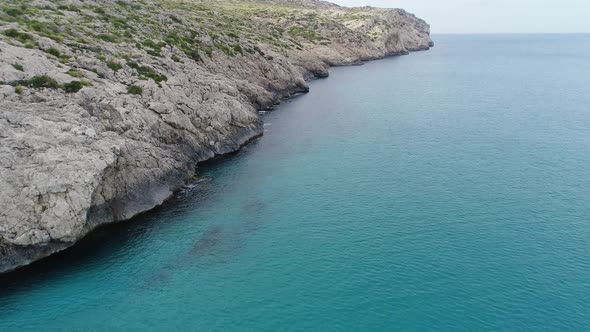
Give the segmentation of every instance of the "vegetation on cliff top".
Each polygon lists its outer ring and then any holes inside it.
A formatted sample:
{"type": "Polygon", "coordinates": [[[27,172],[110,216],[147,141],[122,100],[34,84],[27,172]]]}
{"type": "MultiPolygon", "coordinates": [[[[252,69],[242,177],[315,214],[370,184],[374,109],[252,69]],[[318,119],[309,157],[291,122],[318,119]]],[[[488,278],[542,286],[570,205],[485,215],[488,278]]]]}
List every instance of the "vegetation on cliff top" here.
{"type": "Polygon", "coordinates": [[[319,47],[330,44],[335,37],[360,42],[375,38],[376,30],[360,33],[350,28],[374,17],[364,8],[344,10],[340,7],[325,4],[321,6],[308,6],[297,3],[277,1],[197,1],[164,0],[142,1],[116,0],[75,2],[59,0],[49,2],[33,0],[4,0],[0,6],[0,39],[15,45],[28,48],[39,48],[63,64],[71,65],[78,56],[90,56],[101,60],[115,73],[127,67],[134,71],[137,79],[152,79],[159,84],[168,79],[158,68],[138,63],[137,59],[147,55],[155,59],[167,57],[180,64],[186,58],[199,63],[220,56],[250,56],[272,58],[267,52],[285,53],[291,51],[301,51],[309,47],[319,47]]]}

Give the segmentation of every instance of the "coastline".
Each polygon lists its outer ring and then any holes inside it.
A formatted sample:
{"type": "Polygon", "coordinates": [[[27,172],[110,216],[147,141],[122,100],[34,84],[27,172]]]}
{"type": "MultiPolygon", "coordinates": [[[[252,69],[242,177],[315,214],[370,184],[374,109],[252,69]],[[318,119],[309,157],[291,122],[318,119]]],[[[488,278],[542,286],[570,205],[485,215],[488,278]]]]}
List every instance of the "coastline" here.
{"type": "MultiPolygon", "coordinates": [[[[16,252],[8,255],[19,257],[27,256],[26,251],[30,250],[37,256],[40,249],[44,249],[43,256],[41,259],[32,259],[22,260],[17,264],[7,269],[0,269],[0,274],[9,274],[50,256],[71,248],[79,242],[97,230],[130,220],[161,206],[167,201],[173,198],[183,186],[187,185],[194,176],[192,174],[189,178],[185,178],[183,182],[171,191],[169,195],[162,199],[159,203],[138,212],[129,218],[101,224],[90,230],[82,237],[74,242],[59,244],[54,247],[43,246],[42,248],[24,248],[24,254],[16,252]]],[[[225,157],[238,153],[241,149],[264,135],[263,131],[246,138],[236,149],[220,154],[216,154],[209,158],[196,162],[193,168],[196,170],[200,164],[214,162],[222,162],[225,157]]],[[[351,66],[359,66],[365,63],[392,57],[411,55],[414,52],[426,51],[435,45],[431,44],[429,48],[413,50],[399,54],[394,54],[367,60],[359,60],[358,62],[347,64],[341,64],[329,65],[333,68],[351,66]]],[[[309,93],[309,88],[306,91],[296,92],[289,95],[270,107],[257,109],[257,111],[272,111],[273,108],[291,99],[309,93]]],[[[325,76],[314,76],[306,81],[329,78],[329,74],[325,76]]],[[[6,255],[0,252],[0,256],[6,255]]]]}
{"type": "Polygon", "coordinates": [[[254,34],[241,36],[229,31],[222,37],[216,31],[228,25],[211,11],[180,7],[174,1],[164,14],[158,4],[149,1],[136,8],[121,8],[120,4],[83,5],[72,18],[98,20],[84,14],[86,10],[111,14],[97,18],[111,20],[123,11],[140,11],[156,20],[136,22],[143,32],[158,31],[159,35],[144,35],[162,41],[156,44],[151,39],[133,44],[133,33],[123,42],[108,38],[99,40],[95,48],[80,47],[75,35],[59,36],[73,42],[61,43],[32,31],[23,41],[6,39],[21,36],[17,30],[0,33],[0,73],[0,128],[0,153],[4,158],[0,165],[0,273],[9,271],[70,247],[99,226],[128,220],[163,203],[195,175],[197,164],[235,152],[264,133],[259,111],[271,109],[285,100],[309,91],[308,81],[328,77],[330,67],[356,65],[368,61],[429,49],[432,45],[429,24],[402,9],[346,8],[323,2],[310,1],[302,7],[283,3],[251,2],[206,3],[216,9],[259,30],[254,34]],[[196,25],[182,15],[192,10],[209,20],[209,26],[196,25]],[[189,27],[202,31],[198,40],[178,34],[189,27]],[[276,25],[284,23],[285,10],[299,18],[287,22],[289,30],[276,25]],[[272,14],[270,23],[268,16],[253,18],[262,7],[272,14]],[[33,39],[39,46],[29,48],[23,42],[33,39]],[[40,77],[47,86],[37,86],[40,77]],[[328,26],[317,26],[318,19],[328,26]],[[165,26],[154,22],[172,22],[165,26]],[[75,77],[84,77],[84,85],[75,77]]]}

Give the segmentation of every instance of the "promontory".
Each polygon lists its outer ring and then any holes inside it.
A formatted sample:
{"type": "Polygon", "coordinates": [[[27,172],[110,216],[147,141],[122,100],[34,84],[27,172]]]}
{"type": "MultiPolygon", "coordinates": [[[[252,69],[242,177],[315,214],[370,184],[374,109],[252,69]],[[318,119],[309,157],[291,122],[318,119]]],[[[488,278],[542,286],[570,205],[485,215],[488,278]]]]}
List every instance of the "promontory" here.
{"type": "Polygon", "coordinates": [[[347,8],[319,0],[138,0],[5,0],[0,3],[0,272],[9,271],[71,246],[99,225],[125,220],[159,205],[194,176],[197,163],[235,151],[264,132],[258,111],[269,108],[286,98],[308,90],[307,80],[327,76],[330,66],[351,64],[426,49],[432,46],[428,23],[401,9],[347,8]]]}

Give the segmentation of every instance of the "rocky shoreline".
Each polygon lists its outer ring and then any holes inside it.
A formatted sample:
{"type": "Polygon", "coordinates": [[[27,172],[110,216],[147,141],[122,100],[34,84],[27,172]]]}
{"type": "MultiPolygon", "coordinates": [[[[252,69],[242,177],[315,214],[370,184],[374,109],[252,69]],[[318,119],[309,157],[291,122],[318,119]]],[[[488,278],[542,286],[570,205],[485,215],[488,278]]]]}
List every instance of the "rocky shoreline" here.
{"type": "Polygon", "coordinates": [[[317,0],[199,1],[147,1],[143,4],[121,1],[36,1],[10,1],[0,9],[0,272],[8,272],[71,246],[98,226],[127,219],[158,206],[195,175],[196,165],[214,157],[234,152],[264,132],[258,110],[268,109],[288,97],[309,91],[306,81],[328,76],[328,67],[346,65],[428,49],[433,45],[427,23],[400,9],[346,8],[317,0]]]}

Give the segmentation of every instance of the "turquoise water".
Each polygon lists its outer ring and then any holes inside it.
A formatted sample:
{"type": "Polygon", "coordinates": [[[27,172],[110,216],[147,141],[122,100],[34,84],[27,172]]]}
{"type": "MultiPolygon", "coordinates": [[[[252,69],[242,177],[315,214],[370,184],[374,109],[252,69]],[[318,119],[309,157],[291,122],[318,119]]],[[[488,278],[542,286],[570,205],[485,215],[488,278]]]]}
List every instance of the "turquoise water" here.
{"type": "Polygon", "coordinates": [[[186,190],[159,209],[126,223],[100,230],[72,250],[0,280],[0,330],[126,330],[253,331],[465,330],[590,330],[590,64],[590,35],[475,36],[434,36],[437,46],[430,51],[372,62],[362,66],[333,69],[331,79],[314,81],[309,94],[296,98],[265,115],[266,135],[230,158],[199,168],[206,180],[186,190]]]}

